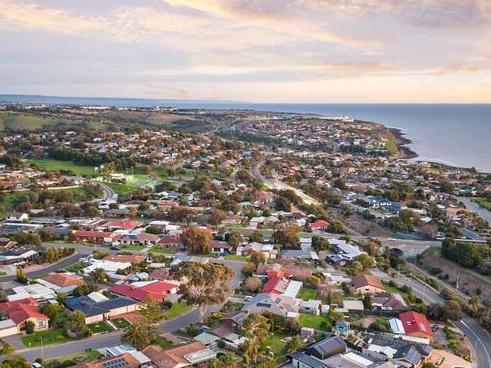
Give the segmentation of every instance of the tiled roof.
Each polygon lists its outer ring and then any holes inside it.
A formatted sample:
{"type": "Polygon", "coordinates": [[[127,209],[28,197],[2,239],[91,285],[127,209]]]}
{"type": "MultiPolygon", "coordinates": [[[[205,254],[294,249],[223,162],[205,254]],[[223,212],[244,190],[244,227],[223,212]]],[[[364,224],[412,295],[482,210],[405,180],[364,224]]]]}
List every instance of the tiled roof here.
{"type": "Polygon", "coordinates": [[[60,287],[63,288],[69,286],[80,286],[84,284],[84,283],[83,279],[64,273],[52,273],[42,277],[43,280],[60,287]]]}
{"type": "Polygon", "coordinates": [[[433,334],[427,318],[426,316],[420,313],[412,311],[401,313],[399,317],[403,325],[406,334],[418,333],[422,333],[432,337],[433,334]]]}
{"type": "Polygon", "coordinates": [[[48,320],[47,316],[39,312],[37,308],[38,304],[34,299],[31,298],[21,299],[21,300],[6,302],[0,304],[0,312],[7,314],[17,325],[29,319],[30,318],[34,318],[48,320]]]}
{"type": "Polygon", "coordinates": [[[365,274],[363,275],[358,275],[354,277],[353,276],[352,282],[354,287],[357,288],[368,286],[370,286],[378,288],[383,290],[384,286],[381,280],[374,276],[365,274]]]}

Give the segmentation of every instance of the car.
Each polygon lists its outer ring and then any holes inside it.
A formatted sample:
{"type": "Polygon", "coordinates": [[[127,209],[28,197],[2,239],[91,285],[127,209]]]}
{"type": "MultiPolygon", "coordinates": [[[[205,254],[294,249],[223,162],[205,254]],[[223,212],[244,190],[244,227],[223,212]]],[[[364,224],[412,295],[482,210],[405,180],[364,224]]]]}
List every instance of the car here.
{"type": "Polygon", "coordinates": [[[245,296],[244,299],[244,301],[250,301],[254,298],[251,296],[245,296]]]}
{"type": "Polygon", "coordinates": [[[113,245],[110,247],[110,251],[111,250],[119,251],[121,249],[119,247],[113,245]]]}

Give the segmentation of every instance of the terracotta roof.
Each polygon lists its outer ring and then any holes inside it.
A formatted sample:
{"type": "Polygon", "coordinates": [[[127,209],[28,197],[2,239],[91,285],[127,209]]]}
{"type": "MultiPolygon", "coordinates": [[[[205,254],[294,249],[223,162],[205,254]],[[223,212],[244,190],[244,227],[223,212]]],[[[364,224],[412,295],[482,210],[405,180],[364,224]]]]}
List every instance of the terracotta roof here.
{"type": "Polygon", "coordinates": [[[163,268],[159,269],[155,269],[155,270],[151,272],[150,277],[153,279],[159,279],[164,280],[162,279],[167,279],[169,275],[169,269],[163,268]]]}
{"type": "Polygon", "coordinates": [[[142,225],[143,224],[142,222],[129,219],[124,219],[120,220],[113,220],[106,223],[106,226],[110,228],[118,228],[128,230],[132,230],[142,225]]]}
{"type": "Polygon", "coordinates": [[[399,317],[405,330],[406,334],[422,333],[428,336],[428,337],[432,337],[433,335],[430,325],[426,316],[420,313],[412,311],[408,311],[400,314],[399,317]]]}
{"type": "Polygon", "coordinates": [[[103,259],[107,261],[118,262],[128,262],[134,264],[139,264],[146,260],[146,256],[142,255],[124,254],[109,254],[103,259]]]}
{"type": "Polygon", "coordinates": [[[179,286],[171,282],[161,281],[157,281],[157,282],[146,285],[142,287],[135,287],[134,285],[128,284],[116,285],[110,289],[112,292],[129,297],[135,300],[144,301],[147,297],[151,297],[152,299],[162,301],[165,297],[165,295],[169,294],[171,290],[176,288],[179,286]]]}
{"type": "Polygon", "coordinates": [[[21,300],[6,302],[0,304],[0,312],[7,314],[17,325],[31,318],[41,319],[48,320],[47,316],[39,312],[37,308],[39,304],[33,299],[31,298],[21,299],[21,300]]]}
{"type": "Polygon", "coordinates": [[[265,284],[262,290],[263,293],[267,293],[282,294],[285,292],[289,284],[289,280],[284,278],[274,276],[269,279],[265,284]]]}
{"type": "Polygon", "coordinates": [[[352,278],[352,282],[354,287],[357,288],[365,287],[366,286],[370,286],[378,288],[383,290],[384,286],[382,282],[379,278],[376,277],[371,275],[364,274],[362,275],[358,275],[352,278]]]}
{"type": "Polygon", "coordinates": [[[178,245],[182,244],[182,242],[179,235],[169,235],[164,237],[163,237],[156,243],[163,245],[178,245]]]}
{"type": "Polygon", "coordinates": [[[112,366],[116,367],[133,368],[138,368],[141,364],[134,356],[129,353],[124,353],[124,354],[112,357],[105,358],[91,362],[80,364],[73,367],[74,368],[106,368],[112,366]]]}
{"type": "Polygon", "coordinates": [[[64,273],[51,273],[41,278],[43,280],[62,288],[69,286],[80,286],[84,284],[84,280],[75,276],[64,273]]]}
{"type": "Polygon", "coordinates": [[[184,356],[207,348],[203,343],[199,342],[193,342],[191,343],[184,344],[169,348],[164,350],[160,346],[152,345],[148,346],[142,350],[143,354],[150,358],[157,368],[173,368],[178,366],[182,366],[182,364],[191,365],[184,357],[184,356]]]}
{"type": "Polygon", "coordinates": [[[311,223],[310,227],[313,229],[320,228],[325,228],[329,226],[330,225],[329,222],[319,219],[321,220],[316,220],[315,222],[311,223]]]}
{"type": "Polygon", "coordinates": [[[100,238],[107,238],[112,236],[112,232],[98,231],[78,230],[76,231],[75,232],[75,236],[80,237],[100,238]]]}

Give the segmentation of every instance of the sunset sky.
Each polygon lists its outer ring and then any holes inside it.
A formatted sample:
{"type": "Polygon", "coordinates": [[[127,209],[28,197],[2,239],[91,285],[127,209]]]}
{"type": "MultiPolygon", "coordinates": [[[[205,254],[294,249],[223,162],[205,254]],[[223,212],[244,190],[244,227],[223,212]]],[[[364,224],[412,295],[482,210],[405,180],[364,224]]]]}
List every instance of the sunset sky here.
{"type": "Polygon", "coordinates": [[[263,102],[491,102],[491,0],[197,0],[0,0],[0,93],[80,96],[135,97],[263,102]]]}

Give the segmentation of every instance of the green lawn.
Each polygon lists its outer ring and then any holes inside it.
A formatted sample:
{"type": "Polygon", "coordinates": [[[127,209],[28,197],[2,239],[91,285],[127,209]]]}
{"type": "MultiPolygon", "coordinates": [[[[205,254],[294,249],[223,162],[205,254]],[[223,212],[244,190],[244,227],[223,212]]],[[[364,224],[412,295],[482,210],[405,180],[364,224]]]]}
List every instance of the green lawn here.
{"type": "Polygon", "coordinates": [[[43,345],[46,345],[58,343],[62,343],[70,340],[64,333],[63,329],[53,329],[51,330],[36,332],[32,334],[23,336],[21,338],[23,344],[28,347],[34,347],[41,346],[41,340],[43,345]]]}
{"type": "Polygon", "coordinates": [[[131,246],[126,246],[122,247],[123,252],[125,250],[136,251],[140,251],[144,249],[144,246],[134,245],[129,245],[131,246]]]}
{"type": "Polygon", "coordinates": [[[473,197],[470,199],[482,207],[488,210],[489,211],[491,211],[491,199],[486,198],[482,197],[473,197]]]}
{"type": "Polygon", "coordinates": [[[89,265],[88,263],[79,261],[64,268],[65,271],[75,273],[83,269],[89,265]]]}
{"type": "Polygon", "coordinates": [[[104,182],[107,186],[111,188],[117,195],[125,194],[134,192],[139,188],[134,185],[129,184],[117,183],[108,182],[104,182]]]}
{"type": "Polygon", "coordinates": [[[164,318],[168,320],[174,318],[187,312],[193,307],[183,302],[175,302],[177,303],[173,303],[171,308],[164,313],[164,318]]]}
{"type": "Polygon", "coordinates": [[[286,342],[280,341],[289,335],[280,333],[276,332],[273,332],[275,333],[270,333],[267,339],[266,340],[265,344],[270,347],[271,351],[276,355],[283,355],[285,351],[286,342]]]}
{"type": "Polygon", "coordinates": [[[98,333],[108,332],[112,332],[113,330],[112,326],[108,323],[105,321],[104,321],[96,323],[87,325],[87,326],[91,331],[93,334],[98,333]]]}
{"type": "Polygon", "coordinates": [[[75,163],[71,161],[66,161],[51,159],[42,159],[38,160],[28,160],[28,162],[33,164],[37,164],[41,169],[51,171],[58,171],[65,170],[70,171],[77,175],[87,176],[94,175],[95,171],[93,166],[81,165],[75,163]]]}
{"type": "Polygon", "coordinates": [[[16,130],[35,130],[40,128],[44,126],[49,126],[54,124],[59,120],[54,118],[50,116],[44,116],[39,114],[33,113],[25,113],[6,111],[0,111],[0,129],[3,130],[6,128],[16,130]]]}
{"type": "Polygon", "coordinates": [[[131,326],[131,324],[127,319],[123,318],[119,318],[111,321],[118,329],[123,329],[127,328],[131,326]]]}
{"type": "Polygon", "coordinates": [[[301,313],[300,316],[299,320],[300,324],[302,327],[306,327],[313,328],[319,330],[325,330],[320,326],[324,323],[323,322],[327,323],[328,328],[330,331],[330,326],[331,324],[329,320],[326,316],[319,315],[319,316],[309,314],[305,314],[301,313]]]}
{"type": "Polygon", "coordinates": [[[164,337],[160,336],[158,336],[158,337],[154,339],[153,343],[156,344],[165,349],[170,347],[174,344],[173,343],[164,337]]]}
{"type": "Polygon", "coordinates": [[[171,249],[163,247],[155,246],[149,250],[149,253],[153,253],[168,254],[172,254],[173,252],[171,249]]]}
{"type": "Polygon", "coordinates": [[[306,301],[314,299],[316,299],[316,294],[317,294],[316,290],[309,288],[302,288],[299,293],[298,295],[298,299],[299,298],[306,301]]]}
{"type": "Polygon", "coordinates": [[[239,261],[248,262],[250,260],[250,256],[242,256],[230,254],[225,257],[228,260],[239,261]]]}

